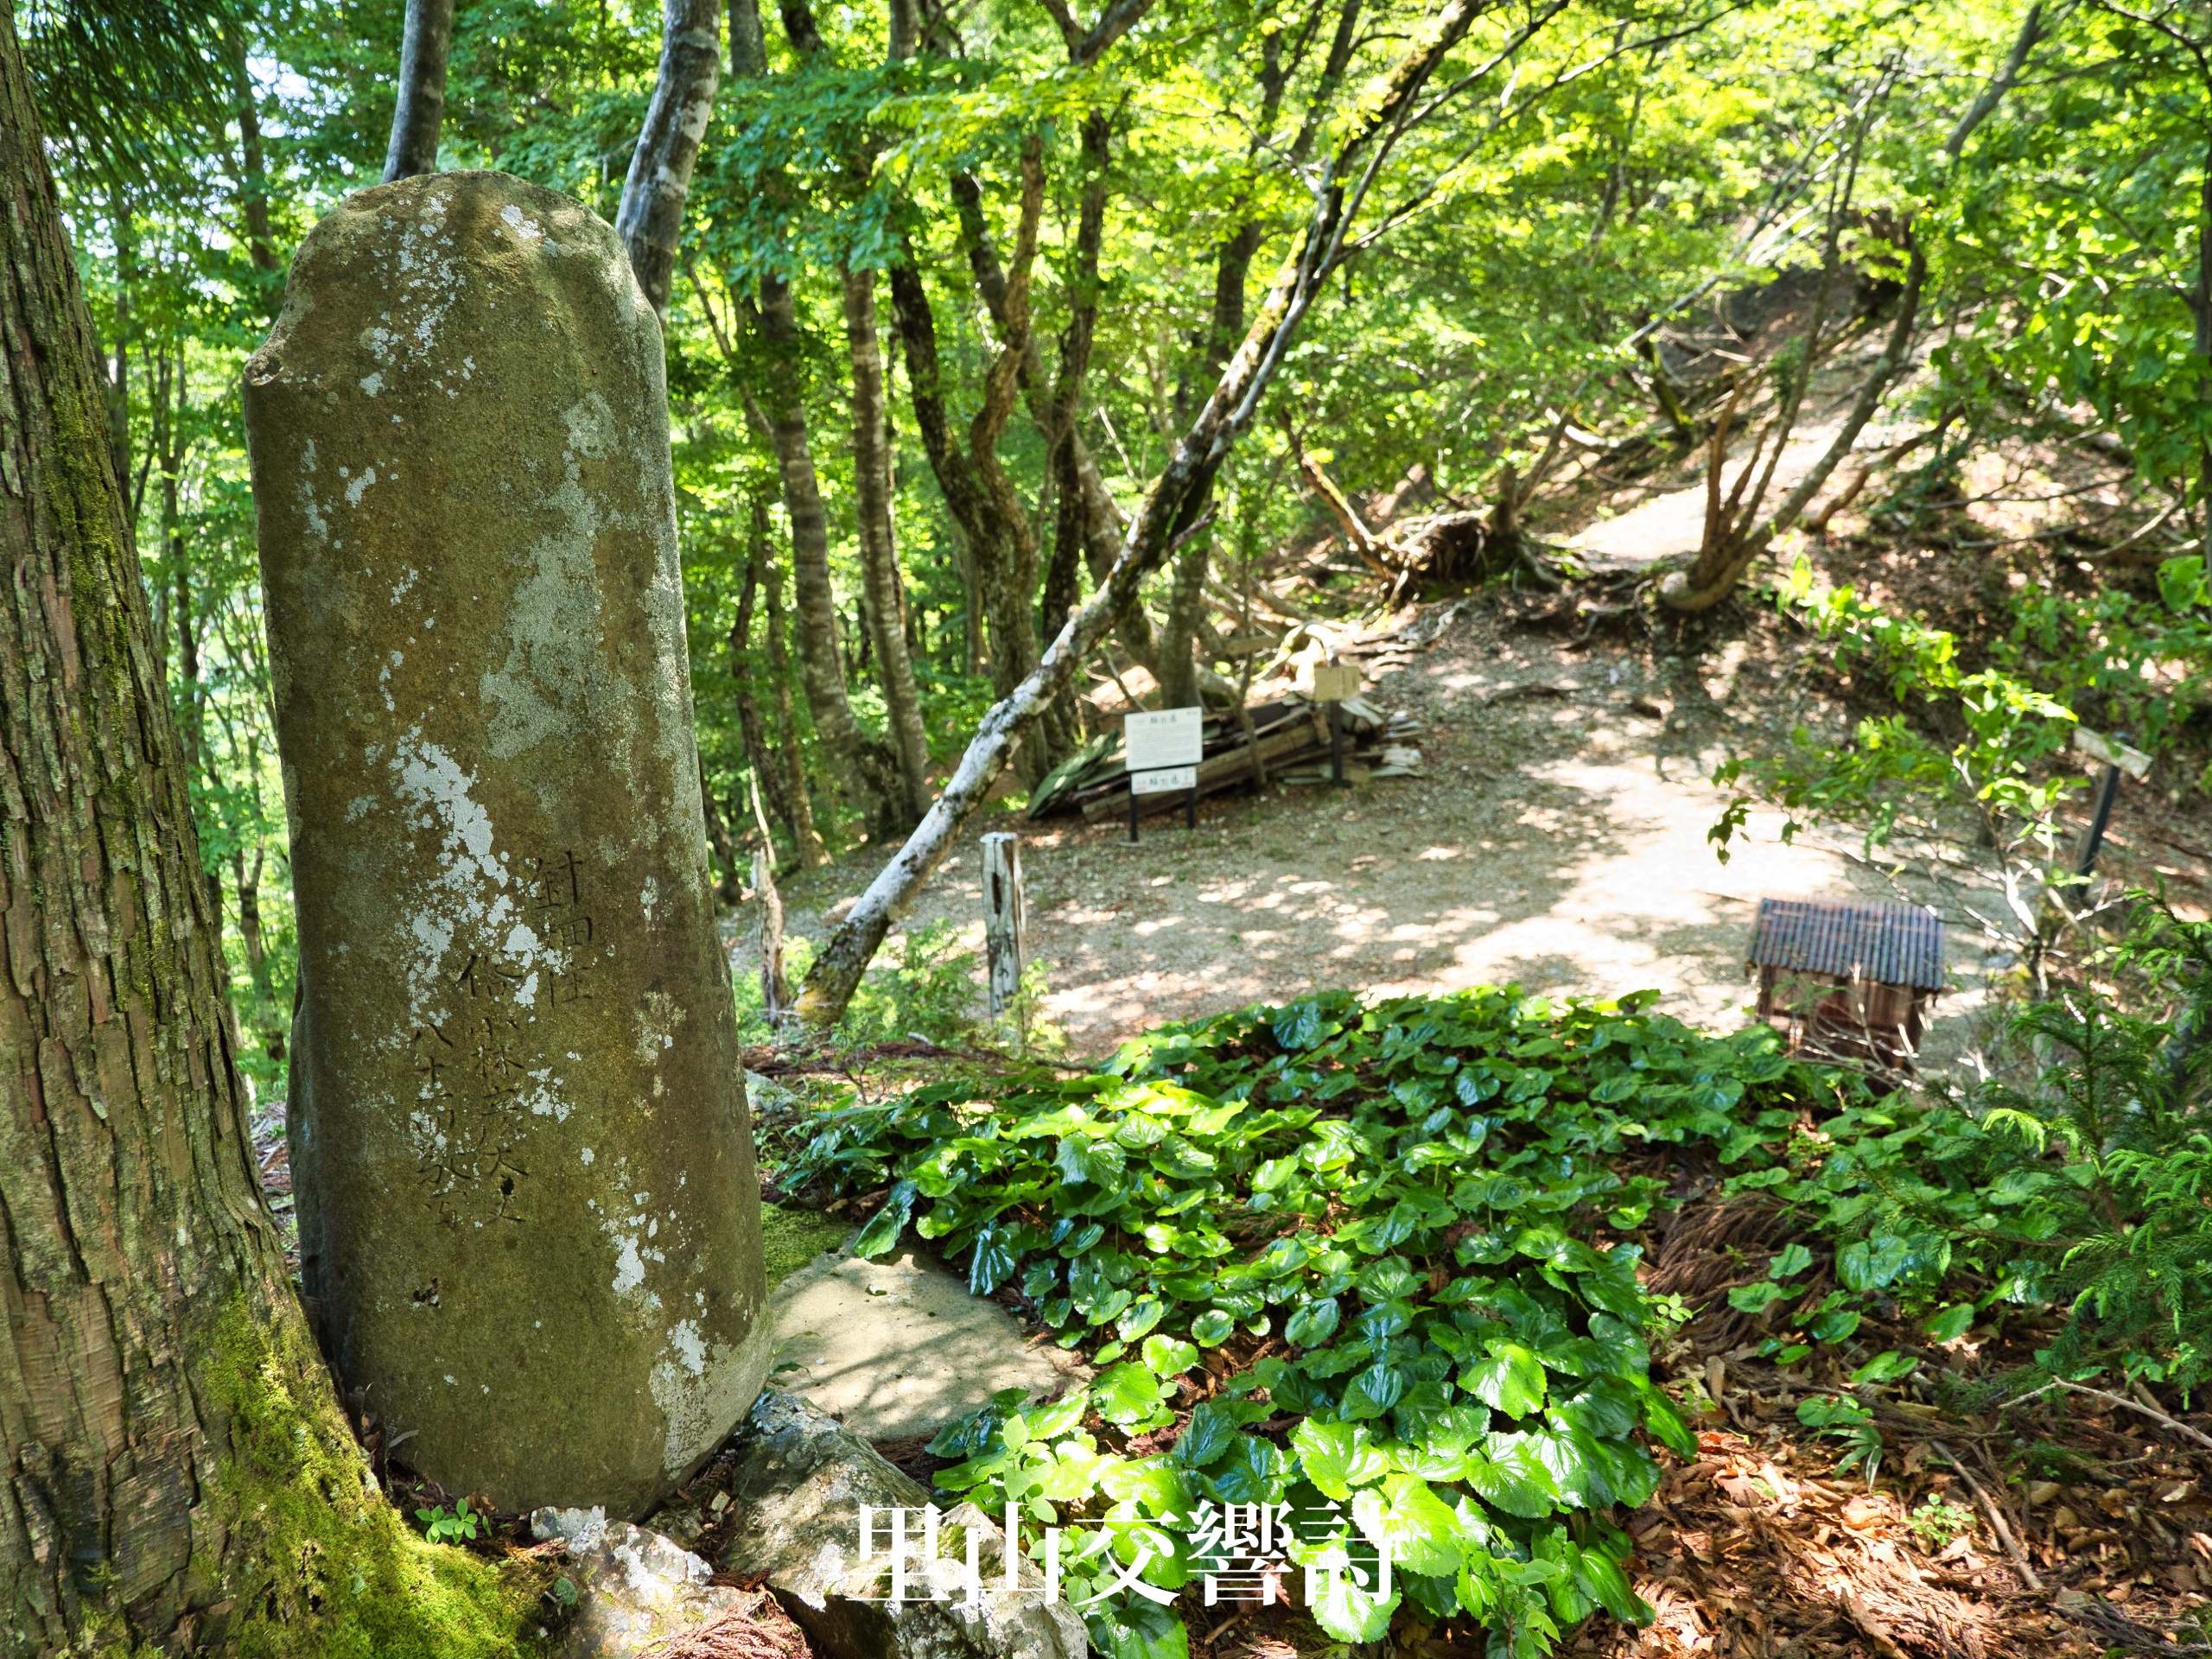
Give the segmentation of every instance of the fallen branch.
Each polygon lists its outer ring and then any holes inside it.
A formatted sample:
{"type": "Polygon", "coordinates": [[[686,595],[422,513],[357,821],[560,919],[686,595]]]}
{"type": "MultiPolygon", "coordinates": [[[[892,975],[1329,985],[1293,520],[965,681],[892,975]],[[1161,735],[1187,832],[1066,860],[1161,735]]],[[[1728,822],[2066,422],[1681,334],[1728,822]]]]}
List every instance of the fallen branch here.
{"type": "Polygon", "coordinates": [[[2041,1592],[2044,1587],[1999,1510],[1956,1455],[1941,1441],[1929,1441],[1931,1449],[1948,1461],[1980,1504],[1993,1529],[2026,1586],[2032,1592],[2041,1592]]]}
{"type": "Polygon", "coordinates": [[[2212,1449],[2212,1437],[2177,1420],[2157,1408],[2131,1398],[2072,1382],[2056,1379],[2007,1403],[2022,1404],[2055,1389],[2085,1395],[2153,1419],[2165,1427],[2209,1449],[2212,1449]]]}

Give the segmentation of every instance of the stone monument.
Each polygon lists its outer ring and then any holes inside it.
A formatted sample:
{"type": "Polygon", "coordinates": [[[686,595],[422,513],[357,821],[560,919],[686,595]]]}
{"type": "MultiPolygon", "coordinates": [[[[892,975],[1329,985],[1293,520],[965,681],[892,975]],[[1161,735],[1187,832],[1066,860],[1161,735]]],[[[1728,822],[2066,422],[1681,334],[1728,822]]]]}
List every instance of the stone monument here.
{"type": "Polygon", "coordinates": [[[245,400],[297,906],[300,963],[289,1108],[305,1287],[335,1366],[423,1474],[508,1510],[594,1506],[635,1516],[689,1474],[742,1417],[761,1386],[769,1355],[757,1188],[728,973],[716,941],[691,712],[659,327],[611,227],[569,199],[497,173],[418,175],[351,196],[313,229],[294,260],[283,313],[245,371],[245,400]]]}

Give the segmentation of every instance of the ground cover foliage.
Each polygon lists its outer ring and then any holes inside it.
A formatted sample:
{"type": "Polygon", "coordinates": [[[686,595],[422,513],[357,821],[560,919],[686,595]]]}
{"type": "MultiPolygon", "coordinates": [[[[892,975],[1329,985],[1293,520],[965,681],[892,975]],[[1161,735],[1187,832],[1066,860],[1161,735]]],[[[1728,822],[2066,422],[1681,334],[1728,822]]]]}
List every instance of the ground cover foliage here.
{"type": "Polygon", "coordinates": [[[1792,1223],[1731,1274],[1726,1300],[1774,1363],[1836,1378],[1810,1386],[1796,1413],[1872,1485],[1882,1459],[1881,1397],[1979,1323],[2057,1316],[2061,1334],[2027,1365],[1967,1383],[1924,1373],[1962,1409],[2105,1371],[2190,1387],[2204,1374],[2205,1311],[2186,1286],[2212,1262],[2202,1051],[2167,1052],[2212,1001],[2212,932],[2151,905],[2115,956],[2163,1021],[2123,1014],[2092,991],[2023,1010],[2016,1035],[2040,1062],[2032,1077],[1961,1092],[1881,1093],[1855,1072],[1794,1061],[1764,1027],[1713,1037],[1652,1010],[1650,995],[1553,1001],[1502,988],[1365,1003],[1340,992],[1152,1032],[1088,1076],[950,1078],[827,1111],[781,1178],[880,1199],[854,1248],[879,1255],[912,1226],[984,1294],[1007,1294],[1101,1369],[1092,1382],[1043,1408],[1004,1397],[938,1437],[938,1485],[1042,1529],[1076,1516],[1103,1523],[1067,1573],[1102,1650],[1130,1656],[1182,1654],[1188,1638],[1174,1609],[1115,1584],[1134,1566],[1159,1590],[1183,1591],[1205,1570],[1184,1522],[1198,1505],[1269,1503],[1333,1518],[1292,1552],[1300,1567],[1390,1551],[1400,1566],[1389,1590],[1324,1573],[1309,1612],[1337,1640],[1376,1641],[1394,1619],[1480,1624],[1494,1654],[1539,1655],[1597,1609],[1633,1624],[1649,1618],[1622,1568],[1633,1546],[1618,1523],[1659,1484],[1658,1446],[1694,1459],[1699,1441],[1650,1366],[1692,1306],[1641,1282],[1647,1240],[1688,1192],[1784,1212],[1792,1223]],[[1912,1334],[1873,1352],[1861,1325],[1912,1334]]]}

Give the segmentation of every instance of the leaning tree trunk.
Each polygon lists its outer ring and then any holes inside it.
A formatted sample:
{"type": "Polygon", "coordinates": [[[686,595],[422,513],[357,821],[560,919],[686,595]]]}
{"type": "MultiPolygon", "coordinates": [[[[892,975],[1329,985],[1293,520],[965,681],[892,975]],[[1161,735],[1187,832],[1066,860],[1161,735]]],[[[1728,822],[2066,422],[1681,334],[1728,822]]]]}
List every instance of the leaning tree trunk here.
{"type": "Polygon", "coordinates": [[[874,270],[849,271],[843,283],[843,303],[853,380],[852,417],[859,540],[871,642],[875,652],[899,779],[902,832],[918,822],[928,804],[927,747],[918,686],[903,628],[892,506],[892,481],[882,354],[877,332],[874,270]]]}
{"type": "Polygon", "coordinates": [[[395,111],[382,180],[386,184],[401,178],[436,171],[436,156],[442,124],[453,19],[453,0],[407,0],[395,111]]]}
{"type": "Polygon", "coordinates": [[[8,373],[0,386],[0,542],[10,567],[0,639],[0,908],[7,971],[0,998],[0,1204],[6,1216],[0,1362],[0,1656],[27,1659],[128,1643],[176,1651],[493,1653],[511,1650],[525,1608],[477,1558],[416,1541],[381,1498],[342,1416],[288,1279],[281,1236],[260,1193],[227,1027],[219,944],[134,548],[105,441],[95,347],[33,111],[9,0],[0,3],[0,344],[8,373]]]}
{"type": "Polygon", "coordinates": [[[663,47],[655,88],[632,156],[614,223],[641,287],[657,313],[665,319],[690,180],[717,91],[721,69],[717,26],[721,0],[664,0],[663,47]]]}

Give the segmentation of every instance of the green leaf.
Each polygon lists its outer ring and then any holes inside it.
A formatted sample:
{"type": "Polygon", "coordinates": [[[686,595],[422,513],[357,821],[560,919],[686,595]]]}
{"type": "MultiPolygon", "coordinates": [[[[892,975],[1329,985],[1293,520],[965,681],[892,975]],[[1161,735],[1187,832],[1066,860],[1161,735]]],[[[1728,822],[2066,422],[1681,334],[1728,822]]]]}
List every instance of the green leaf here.
{"type": "Polygon", "coordinates": [[[1789,1294],[1785,1287],[1769,1280],[1750,1285],[1733,1287],[1726,1294],[1731,1307],[1739,1312],[1754,1314],[1761,1313],[1789,1294]]]}
{"type": "Polygon", "coordinates": [[[1461,1559],[1460,1530],[1455,1512],[1438,1497],[1427,1482],[1409,1474],[1394,1473],[1378,1488],[1357,1492],[1351,1509],[1356,1523],[1371,1543],[1408,1570],[1432,1577],[1456,1573],[1461,1559]]]}
{"type": "Polygon", "coordinates": [[[1481,1447],[1467,1453],[1465,1479],[1485,1503],[1510,1515],[1533,1519],[1548,1515],[1556,1508],[1560,1493],[1527,1435],[1492,1433],[1481,1447]]]}
{"type": "Polygon", "coordinates": [[[1855,1309],[1836,1309],[1820,1315],[1809,1326],[1809,1333],[1815,1340],[1825,1343],[1841,1342],[1852,1335],[1862,1321],[1863,1314],[1855,1309]]]}
{"type": "Polygon", "coordinates": [[[1939,1344],[1946,1344],[1962,1337],[1971,1327],[1977,1310],[1973,1303],[1961,1303],[1947,1307],[1929,1318],[1923,1327],[1933,1340],[1939,1344]]]}
{"type": "Polygon", "coordinates": [[[1811,1252],[1803,1243],[1793,1243],[1770,1258],[1769,1268],[1770,1277],[1778,1281],[1797,1276],[1811,1266],[1813,1259],[1811,1252]]]}
{"type": "Polygon", "coordinates": [[[1123,1148],[1112,1140],[1072,1135],[1061,1140],[1053,1162],[1068,1182],[1109,1188],[1116,1185],[1123,1179],[1127,1160],[1123,1148]]]}
{"type": "Polygon", "coordinates": [[[1124,1592],[1106,1601],[1084,1609],[1084,1622],[1093,1645],[1108,1659],[1188,1659],[1189,1649],[1186,1628],[1172,1606],[1164,1606],[1133,1592],[1124,1592]]]}
{"type": "Polygon", "coordinates": [[[1344,1422],[1320,1424],[1309,1418],[1296,1426],[1290,1439],[1306,1478],[1327,1497],[1340,1502],[1349,1498],[1354,1488],[1372,1484],[1390,1471],[1389,1459],[1370,1443],[1365,1425],[1344,1422]]]}
{"type": "Polygon", "coordinates": [[[851,1246],[853,1255],[869,1260],[888,1253],[895,1246],[910,1219],[918,1189],[912,1180],[902,1180],[894,1185],[884,1203],[860,1231],[851,1246]]]}
{"type": "Polygon", "coordinates": [[[1237,1435],[1225,1460],[1218,1466],[1199,1476],[1198,1480],[1221,1502],[1240,1503],[1272,1503],[1280,1502],[1287,1485],[1288,1463],[1281,1451],[1271,1443],[1249,1434],[1237,1435]]]}
{"type": "Polygon", "coordinates": [[[1645,1425],[1651,1433],[1667,1446],[1686,1459],[1695,1459],[1700,1448],[1694,1434],[1683,1421],[1665,1394],[1646,1377],[1636,1379],[1643,1409],[1645,1425]]]}
{"type": "Polygon", "coordinates": [[[1199,1403],[1172,1452],[1175,1462],[1189,1469],[1203,1469],[1229,1451],[1237,1438],[1237,1421],[1220,1402],[1209,1400],[1199,1403]]]}
{"type": "Polygon", "coordinates": [[[994,1224],[985,1224],[971,1247],[969,1276],[969,1294],[978,1296],[989,1296],[1013,1273],[1020,1257],[1007,1242],[1005,1234],[994,1224]]]}
{"type": "Polygon", "coordinates": [[[1391,1618],[1401,1600],[1401,1593],[1395,1586],[1389,1597],[1382,1598],[1356,1584],[1354,1571],[1348,1565],[1331,1570],[1325,1567],[1319,1572],[1319,1589],[1307,1611],[1326,1634],[1345,1643],[1373,1643],[1381,1641],[1389,1632],[1391,1618]]]}
{"type": "Polygon", "coordinates": [[[1218,1346],[1235,1329],[1235,1319],[1231,1313],[1221,1308],[1209,1308],[1194,1319],[1191,1327],[1191,1336],[1198,1344],[1205,1347],[1218,1346]]]}
{"type": "Polygon", "coordinates": [[[1341,1306],[1334,1298],[1321,1298],[1307,1302],[1291,1315],[1286,1325],[1285,1335],[1287,1341],[1299,1347],[1313,1347],[1326,1340],[1338,1327],[1341,1306]]]}
{"type": "Polygon", "coordinates": [[[1486,1344],[1486,1356],[1461,1368],[1459,1384],[1481,1402],[1512,1417],[1522,1417],[1541,1407],[1546,1397],[1547,1380],[1544,1364],[1535,1353],[1520,1344],[1494,1340],[1486,1344]]]}
{"type": "Polygon", "coordinates": [[[1889,1351],[1879,1354],[1850,1373],[1853,1385],[1881,1384],[1895,1381],[1908,1375],[1916,1368],[1918,1361],[1895,1351],[1889,1351]]]}
{"type": "Polygon", "coordinates": [[[1882,1234],[1847,1246],[1837,1256],[1838,1278],[1844,1286],[1857,1292],[1884,1288],[1895,1280],[1911,1255],[1910,1247],[1907,1240],[1894,1235],[1882,1234]]]}
{"type": "Polygon", "coordinates": [[[1124,1342],[1135,1341],[1157,1325],[1166,1311],[1166,1305],[1156,1296],[1146,1296],[1134,1301],[1119,1317],[1116,1325],[1117,1333],[1124,1342]]]}
{"type": "Polygon", "coordinates": [[[1338,1408],[1340,1415],[1350,1420],[1365,1420],[1381,1416],[1395,1406],[1406,1391],[1407,1380],[1403,1373],[1382,1362],[1358,1373],[1346,1387],[1338,1408]]]}
{"type": "Polygon", "coordinates": [[[1142,1363],[1128,1363],[1116,1365],[1100,1376],[1091,1385],[1091,1398],[1096,1410],[1107,1421],[1125,1428],[1138,1429],[1150,1427],[1170,1420],[1160,1403],[1167,1389],[1142,1363]]]}
{"type": "Polygon", "coordinates": [[[1636,1595],[1619,1564],[1600,1548],[1582,1548],[1576,1552],[1573,1565],[1577,1582],[1592,1599],[1623,1623],[1639,1626],[1650,1623],[1655,1615],[1652,1608],[1636,1595]]]}
{"type": "Polygon", "coordinates": [[[1143,1363],[1158,1376],[1166,1378],[1182,1375],[1198,1364],[1199,1357],[1197,1348],[1188,1342],[1164,1335],[1153,1335],[1145,1338],[1142,1350],[1143,1363]]]}

